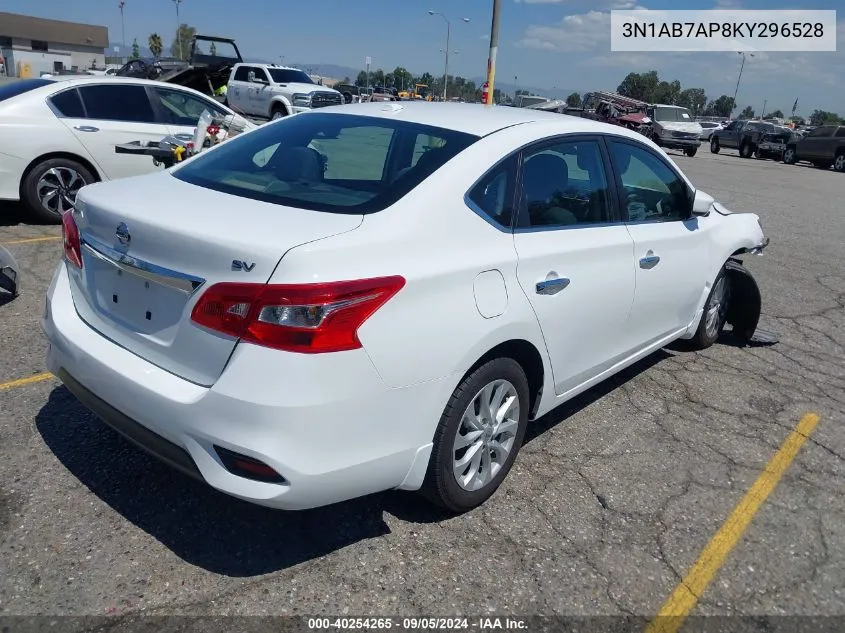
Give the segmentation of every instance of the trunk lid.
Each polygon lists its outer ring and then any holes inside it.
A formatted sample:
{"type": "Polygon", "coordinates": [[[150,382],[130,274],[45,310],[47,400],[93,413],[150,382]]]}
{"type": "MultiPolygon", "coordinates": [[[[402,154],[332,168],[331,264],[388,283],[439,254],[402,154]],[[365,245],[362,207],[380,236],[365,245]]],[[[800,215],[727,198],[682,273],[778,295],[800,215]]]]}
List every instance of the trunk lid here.
{"type": "Polygon", "coordinates": [[[170,372],[201,385],[212,385],[222,372],[238,340],[197,326],[190,319],[191,310],[202,293],[217,282],[266,283],[285,253],[293,247],[352,230],[360,226],[363,216],[325,213],[270,204],[205,189],[176,179],[165,172],[88,186],[79,193],[76,217],[82,241],[83,270],[69,266],[73,299],[79,315],[89,326],[128,350],[170,372]]]}

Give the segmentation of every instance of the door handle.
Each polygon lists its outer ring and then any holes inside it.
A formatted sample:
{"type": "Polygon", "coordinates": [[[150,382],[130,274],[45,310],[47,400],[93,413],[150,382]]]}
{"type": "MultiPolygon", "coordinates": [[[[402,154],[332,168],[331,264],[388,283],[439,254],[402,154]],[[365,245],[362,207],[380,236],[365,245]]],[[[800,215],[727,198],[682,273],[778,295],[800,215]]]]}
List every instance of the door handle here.
{"type": "Polygon", "coordinates": [[[660,256],[656,255],[649,251],[646,256],[640,259],[639,262],[640,267],[644,269],[651,269],[655,267],[660,261],[660,256]]]}
{"type": "Polygon", "coordinates": [[[84,132],[98,132],[99,128],[92,126],[85,125],[82,125],[78,126],[74,126],[74,129],[84,132]]]}
{"type": "Polygon", "coordinates": [[[535,289],[537,294],[544,295],[554,295],[566,288],[570,284],[570,280],[567,278],[556,278],[552,279],[548,279],[544,281],[536,283],[535,289]]]}

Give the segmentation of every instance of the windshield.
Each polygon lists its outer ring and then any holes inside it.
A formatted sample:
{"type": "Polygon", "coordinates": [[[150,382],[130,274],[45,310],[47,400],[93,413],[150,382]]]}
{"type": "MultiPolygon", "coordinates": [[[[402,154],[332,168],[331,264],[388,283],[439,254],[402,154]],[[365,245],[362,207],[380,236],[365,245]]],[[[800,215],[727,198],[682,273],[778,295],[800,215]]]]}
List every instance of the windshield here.
{"type": "Polygon", "coordinates": [[[308,74],[300,70],[290,69],[285,69],[267,68],[267,69],[275,83],[298,83],[315,84],[308,74]]]}
{"type": "Polygon", "coordinates": [[[550,100],[548,98],[535,96],[526,97],[522,96],[521,102],[524,107],[527,106],[544,103],[550,100]]]}
{"type": "Polygon", "coordinates": [[[476,136],[450,130],[377,117],[322,113],[307,113],[286,118],[229,141],[212,151],[171,172],[174,177],[195,185],[233,195],[291,207],[339,213],[360,214],[375,212],[396,202],[449,160],[477,140],[476,136]]]}
{"type": "Polygon", "coordinates": [[[653,117],[656,121],[663,122],[693,122],[693,119],[688,109],[683,108],[671,107],[655,107],[653,117]]]}
{"type": "Polygon", "coordinates": [[[30,91],[56,82],[49,79],[33,78],[2,84],[0,86],[0,102],[30,91]]]}

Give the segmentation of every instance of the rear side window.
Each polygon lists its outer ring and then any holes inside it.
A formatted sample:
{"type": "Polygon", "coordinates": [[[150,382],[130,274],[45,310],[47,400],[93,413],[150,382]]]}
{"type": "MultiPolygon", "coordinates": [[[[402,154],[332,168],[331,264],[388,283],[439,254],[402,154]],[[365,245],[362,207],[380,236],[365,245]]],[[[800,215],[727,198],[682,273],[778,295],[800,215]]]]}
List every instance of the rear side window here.
{"type": "Polygon", "coordinates": [[[147,123],[154,123],[156,119],[144,86],[120,84],[122,85],[103,85],[85,86],[79,89],[89,118],[93,119],[147,123]]]}
{"type": "Polygon", "coordinates": [[[511,228],[514,214],[514,194],[516,167],[516,162],[515,158],[510,158],[495,167],[482,178],[467,195],[473,204],[488,217],[503,228],[511,228]]]}
{"type": "Polygon", "coordinates": [[[72,118],[85,118],[85,111],[78,92],[75,88],[60,93],[51,97],[50,101],[54,107],[62,116],[72,118]]]}
{"type": "Polygon", "coordinates": [[[0,102],[25,93],[38,88],[54,83],[54,81],[48,79],[35,78],[31,79],[26,79],[18,81],[13,81],[9,83],[0,84],[0,102]]]}
{"type": "Polygon", "coordinates": [[[315,112],[293,116],[233,139],[210,152],[171,172],[174,177],[195,185],[229,194],[287,206],[329,212],[359,214],[376,212],[400,199],[448,161],[479,138],[469,134],[385,118],[315,112]],[[421,135],[439,140],[419,157],[415,155],[421,135]]]}

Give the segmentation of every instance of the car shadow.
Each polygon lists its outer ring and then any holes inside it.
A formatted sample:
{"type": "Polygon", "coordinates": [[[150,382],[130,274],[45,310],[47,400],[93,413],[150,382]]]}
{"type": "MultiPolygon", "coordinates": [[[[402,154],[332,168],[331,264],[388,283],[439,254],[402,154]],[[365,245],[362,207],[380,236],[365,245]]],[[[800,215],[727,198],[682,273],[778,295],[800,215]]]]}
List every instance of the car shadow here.
{"type": "MultiPolygon", "coordinates": [[[[235,577],[251,577],[284,569],[325,555],[355,543],[387,535],[391,531],[384,519],[385,512],[408,523],[430,523],[446,521],[454,516],[413,493],[388,491],[317,509],[293,512],[269,509],[230,497],[182,474],[145,453],[94,417],[64,386],[56,387],[36,416],[35,424],[45,443],[69,472],[126,520],[152,536],[188,563],[218,574],[235,577]]],[[[529,425],[525,442],[531,442],[649,368],[674,355],[662,349],[557,408],[529,425]]]]}
{"type": "Polygon", "coordinates": [[[28,224],[32,223],[30,219],[26,217],[27,215],[23,205],[21,203],[7,202],[0,202],[0,227],[7,226],[16,226],[22,224],[28,224]]]}

